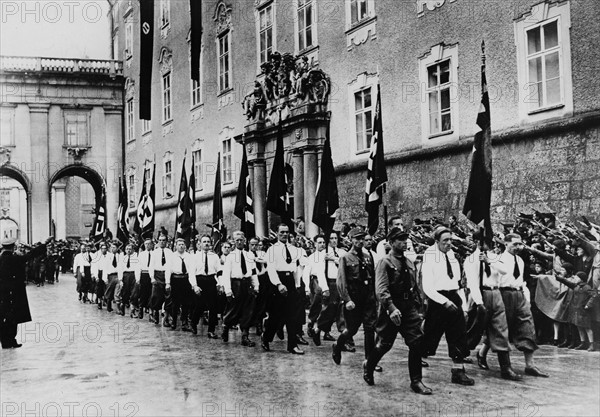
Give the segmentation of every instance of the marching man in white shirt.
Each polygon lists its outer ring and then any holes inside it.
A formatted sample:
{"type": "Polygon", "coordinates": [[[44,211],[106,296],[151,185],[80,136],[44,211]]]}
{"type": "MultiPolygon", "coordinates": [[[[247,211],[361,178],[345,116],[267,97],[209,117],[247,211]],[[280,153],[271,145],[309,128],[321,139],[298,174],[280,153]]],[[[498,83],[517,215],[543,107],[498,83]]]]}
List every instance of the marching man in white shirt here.
{"type": "Polygon", "coordinates": [[[118,246],[116,242],[110,242],[110,251],[104,263],[104,274],[106,277],[106,289],[104,295],[105,300],[107,304],[107,311],[112,313],[112,304],[115,294],[115,290],[118,282],[121,278],[121,272],[119,267],[120,257],[118,250],[118,246]]]}
{"type": "Polygon", "coordinates": [[[177,327],[177,318],[181,310],[182,331],[192,331],[189,327],[189,315],[191,292],[191,286],[190,284],[195,276],[195,269],[193,262],[192,255],[187,252],[185,239],[181,238],[176,238],[175,243],[176,251],[171,255],[169,267],[170,273],[166,275],[165,279],[167,291],[171,287],[171,305],[170,314],[172,319],[170,329],[175,331],[177,327]]]}
{"type": "Polygon", "coordinates": [[[222,338],[224,342],[228,342],[229,338],[229,329],[233,326],[239,324],[242,334],[241,345],[249,347],[254,347],[255,343],[249,339],[249,328],[252,324],[252,321],[256,298],[259,288],[256,266],[254,262],[254,258],[252,254],[244,249],[246,241],[244,233],[240,231],[233,232],[235,248],[226,258],[221,279],[221,284],[227,298],[227,305],[226,312],[223,319],[223,329],[222,338]]]}
{"type": "Polygon", "coordinates": [[[98,305],[98,309],[102,309],[103,300],[106,288],[106,275],[105,271],[107,262],[109,255],[107,251],[107,244],[104,242],[100,242],[99,249],[92,257],[92,266],[91,270],[95,283],[96,302],[98,305]]]}
{"type": "MultiPolygon", "coordinates": [[[[152,289],[152,285],[149,271],[151,266],[152,256],[152,252],[154,248],[154,243],[150,237],[147,237],[144,241],[145,250],[141,251],[138,255],[138,258],[140,270],[140,276],[138,290],[136,300],[132,300],[132,305],[135,301],[134,307],[138,308],[137,318],[143,319],[145,309],[149,307],[152,289]]],[[[152,319],[152,315],[150,315],[150,319],[152,319]]]]}
{"type": "Polygon", "coordinates": [[[91,269],[92,257],[88,246],[82,243],[80,247],[81,252],[76,255],[74,259],[73,268],[74,274],[77,280],[77,290],[79,294],[79,301],[85,302],[91,302],[88,298],[87,294],[90,290],[90,287],[92,283],[91,269]]]}
{"type": "Polygon", "coordinates": [[[154,324],[160,325],[159,314],[165,301],[166,289],[166,280],[168,275],[170,280],[169,260],[173,256],[173,252],[166,247],[167,240],[167,236],[161,233],[158,238],[158,246],[151,254],[151,258],[149,274],[150,274],[152,286],[151,301],[150,305],[153,311],[152,314],[154,324]]]}
{"type": "MultiPolygon", "coordinates": [[[[125,309],[130,303],[132,293],[136,283],[140,281],[140,265],[138,261],[138,257],[134,250],[134,245],[130,243],[126,245],[124,257],[122,256],[120,265],[121,269],[121,280],[122,286],[120,294],[120,299],[117,305],[120,315],[125,316],[125,309]]],[[[133,308],[130,315],[133,317],[133,308]]]]}
{"type": "Polygon", "coordinates": [[[452,232],[444,227],[438,227],[434,232],[435,244],[426,250],[423,257],[422,276],[423,291],[430,301],[425,318],[423,348],[423,356],[431,356],[435,355],[441,337],[444,333],[448,346],[448,354],[454,363],[451,382],[463,385],[474,385],[474,380],[467,376],[463,364],[463,359],[469,355],[467,340],[465,318],[462,307],[462,301],[458,291],[461,278],[461,271],[459,263],[451,249],[452,232]]]}

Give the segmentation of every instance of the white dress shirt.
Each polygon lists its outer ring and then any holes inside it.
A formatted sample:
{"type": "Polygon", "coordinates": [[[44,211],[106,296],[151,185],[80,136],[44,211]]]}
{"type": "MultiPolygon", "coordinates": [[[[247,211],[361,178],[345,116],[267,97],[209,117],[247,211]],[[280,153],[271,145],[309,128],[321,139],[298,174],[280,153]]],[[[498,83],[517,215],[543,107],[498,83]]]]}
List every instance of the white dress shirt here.
{"type": "Polygon", "coordinates": [[[152,259],[152,251],[142,250],[144,251],[139,252],[138,257],[139,264],[141,272],[145,272],[149,273],[150,269],[149,260],[151,263],[152,259]]]}
{"type": "Polygon", "coordinates": [[[172,252],[167,260],[167,268],[169,272],[165,274],[165,281],[166,285],[170,285],[171,281],[172,274],[182,275],[186,275],[189,282],[195,279],[195,266],[193,262],[193,255],[186,252],[181,253],[177,252],[172,252]],[[183,268],[185,265],[185,273],[183,268]]]}
{"type": "MultiPolygon", "coordinates": [[[[323,259],[323,267],[327,269],[327,274],[326,279],[333,279],[337,280],[338,272],[339,259],[347,253],[344,249],[334,248],[328,245],[324,252],[323,256],[327,255],[336,257],[336,259],[328,260],[323,259]]],[[[327,287],[324,288],[327,289],[327,287]]]]}
{"type": "Polygon", "coordinates": [[[84,271],[84,267],[91,267],[92,259],[92,254],[88,252],[80,252],[75,256],[73,264],[73,270],[75,275],[77,275],[77,272],[78,268],[83,275],[84,271]]]}
{"type": "Polygon", "coordinates": [[[324,291],[328,289],[327,282],[325,276],[325,250],[317,251],[310,255],[307,259],[307,264],[303,272],[303,280],[308,289],[310,281],[310,276],[316,276],[319,287],[324,291]]]}
{"type": "Polygon", "coordinates": [[[446,297],[438,292],[441,291],[458,290],[461,277],[460,266],[452,250],[450,250],[445,254],[441,252],[436,243],[426,250],[423,256],[422,275],[422,282],[423,290],[426,296],[433,301],[442,304],[450,300],[446,297]],[[451,267],[453,278],[450,278],[447,271],[446,256],[447,254],[451,267]]]}
{"type": "Polygon", "coordinates": [[[140,263],[137,254],[133,253],[131,255],[123,254],[121,257],[121,261],[119,265],[120,267],[120,279],[122,279],[124,272],[133,272],[135,277],[136,282],[140,282],[140,263]],[[127,265],[129,262],[129,268],[127,265]]]}
{"type": "Polygon", "coordinates": [[[190,276],[190,283],[193,287],[198,285],[195,276],[202,275],[215,275],[215,282],[219,285],[219,277],[222,271],[222,266],[220,261],[220,257],[215,253],[211,251],[205,252],[201,250],[191,255],[193,264],[195,269],[194,274],[190,276]],[[208,273],[206,273],[205,265],[209,266],[207,267],[208,273]],[[206,258],[208,259],[208,263],[206,263],[206,258]]]}
{"type": "Polygon", "coordinates": [[[121,269],[120,271],[119,264],[122,256],[118,253],[107,253],[104,263],[104,276],[108,278],[108,275],[116,273],[119,279],[122,279],[121,269]]]}
{"type": "MultiPolygon", "coordinates": [[[[464,261],[464,270],[466,275],[468,288],[470,288],[470,293],[473,300],[478,305],[483,304],[482,294],[479,285],[480,264],[479,257],[481,252],[479,248],[464,261]]],[[[505,268],[498,255],[488,252],[488,257],[491,275],[489,275],[485,272],[485,268],[484,266],[482,285],[488,287],[499,287],[499,280],[500,274],[505,273],[505,268]]]]}
{"type": "Polygon", "coordinates": [[[517,255],[511,255],[507,250],[500,255],[499,261],[502,265],[504,270],[499,275],[498,281],[500,287],[508,287],[522,289],[525,297],[529,302],[530,298],[530,293],[523,279],[524,273],[524,268],[525,268],[523,259],[517,255]],[[519,268],[519,276],[515,278],[513,274],[516,260],[519,268]]]}
{"type": "Polygon", "coordinates": [[[223,286],[225,294],[229,297],[232,293],[231,286],[231,279],[251,278],[253,288],[258,292],[259,286],[259,282],[257,276],[256,267],[253,259],[253,255],[249,252],[244,250],[234,249],[226,258],[223,267],[223,272],[219,283],[223,286]],[[241,257],[243,253],[246,266],[246,272],[243,273],[241,265],[241,257]]]}
{"type": "Polygon", "coordinates": [[[170,249],[166,248],[160,248],[160,247],[153,250],[151,256],[151,265],[149,270],[149,274],[152,280],[154,280],[154,271],[165,271],[165,281],[166,283],[168,278],[170,281],[170,275],[171,273],[169,267],[170,264],[169,261],[173,253],[170,249]],[[163,251],[165,256],[165,264],[162,263],[162,259],[163,251]]]}
{"type": "Polygon", "coordinates": [[[104,272],[106,269],[106,263],[110,256],[108,252],[106,254],[102,254],[101,251],[97,251],[92,257],[92,269],[91,267],[92,276],[98,278],[100,270],[103,274],[101,279],[106,280],[106,273],[104,272]]]}
{"type": "Polygon", "coordinates": [[[300,286],[301,277],[298,273],[299,269],[301,271],[301,266],[306,264],[305,251],[302,249],[288,243],[284,245],[282,242],[278,241],[267,250],[265,257],[267,264],[267,270],[271,283],[276,286],[282,283],[281,282],[277,273],[278,272],[290,272],[294,274],[296,283],[296,288],[300,286]],[[285,247],[286,245],[291,257],[291,262],[287,264],[285,247]]]}

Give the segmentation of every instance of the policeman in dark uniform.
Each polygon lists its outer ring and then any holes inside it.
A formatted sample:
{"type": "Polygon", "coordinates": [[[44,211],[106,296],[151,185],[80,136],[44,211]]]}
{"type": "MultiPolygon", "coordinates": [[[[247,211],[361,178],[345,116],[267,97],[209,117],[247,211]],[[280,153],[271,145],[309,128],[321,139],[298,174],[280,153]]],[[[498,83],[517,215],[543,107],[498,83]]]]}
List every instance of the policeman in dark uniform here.
{"type": "MultiPolygon", "coordinates": [[[[18,324],[31,321],[31,316],[29,308],[25,285],[26,279],[26,274],[25,270],[26,262],[46,253],[47,249],[46,244],[40,245],[31,250],[28,254],[24,255],[15,254],[16,232],[11,236],[3,233],[0,237],[1,248],[0,257],[0,341],[3,349],[16,348],[23,346],[16,341],[17,329],[18,324]]],[[[6,228],[0,227],[0,230],[6,232],[6,228]]]]}
{"type": "Polygon", "coordinates": [[[392,347],[398,333],[402,335],[409,350],[408,364],[412,390],[416,393],[424,395],[431,395],[433,391],[422,383],[421,357],[423,333],[421,328],[422,320],[418,313],[421,301],[416,282],[415,266],[405,255],[409,234],[404,232],[399,228],[393,228],[386,238],[391,247],[391,251],[378,262],[376,269],[376,294],[380,303],[378,319],[376,324],[377,340],[376,345],[363,365],[364,379],[370,385],[374,384],[373,372],[378,362],[392,347]]]}
{"type": "Polygon", "coordinates": [[[375,296],[374,269],[373,257],[363,247],[366,233],[358,227],[350,231],[349,236],[352,242],[352,246],[350,250],[340,257],[337,280],[337,286],[340,297],[345,306],[346,327],[332,347],[332,358],[336,364],[340,364],[342,350],[345,345],[357,332],[362,323],[364,331],[365,357],[367,359],[375,345],[375,324],[377,316],[377,305],[375,296]]]}

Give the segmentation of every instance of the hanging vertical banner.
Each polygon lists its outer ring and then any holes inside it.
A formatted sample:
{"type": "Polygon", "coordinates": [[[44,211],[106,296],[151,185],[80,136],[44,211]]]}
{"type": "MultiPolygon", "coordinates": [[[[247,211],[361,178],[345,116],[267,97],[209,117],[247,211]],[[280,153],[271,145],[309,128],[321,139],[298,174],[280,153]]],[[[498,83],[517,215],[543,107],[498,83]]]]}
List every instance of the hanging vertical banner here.
{"type": "Polygon", "coordinates": [[[190,0],[191,28],[191,79],[200,82],[200,59],[202,35],[203,28],[202,27],[202,0],[190,0]]]}
{"type": "Polygon", "coordinates": [[[145,120],[151,120],[151,101],[152,79],[153,49],[154,27],[154,0],[140,0],[140,77],[139,100],[139,118],[145,120]]]}

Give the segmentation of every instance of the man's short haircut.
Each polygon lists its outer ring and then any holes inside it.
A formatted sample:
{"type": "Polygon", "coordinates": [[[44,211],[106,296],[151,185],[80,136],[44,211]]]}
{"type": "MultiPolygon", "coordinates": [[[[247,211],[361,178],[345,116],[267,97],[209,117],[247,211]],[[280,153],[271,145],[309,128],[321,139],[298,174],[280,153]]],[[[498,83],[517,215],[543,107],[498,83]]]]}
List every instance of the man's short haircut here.
{"type": "Polygon", "coordinates": [[[277,228],[277,232],[279,232],[281,227],[285,226],[286,228],[287,226],[289,231],[289,227],[288,225],[284,223],[279,223],[281,224],[278,224],[277,228]]]}
{"type": "Polygon", "coordinates": [[[323,238],[325,241],[325,236],[323,234],[319,234],[313,237],[313,240],[316,244],[316,242],[319,238],[323,238]]]}
{"type": "Polygon", "coordinates": [[[520,235],[516,233],[510,233],[505,236],[505,241],[506,243],[510,243],[514,240],[512,239],[521,239],[521,235],[520,235]]]}
{"type": "Polygon", "coordinates": [[[436,241],[439,241],[441,237],[444,233],[448,233],[452,234],[452,231],[446,227],[442,227],[444,226],[436,228],[433,235],[433,236],[436,241]]]}
{"type": "Polygon", "coordinates": [[[391,227],[393,224],[395,220],[402,220],[402,217],[398,215],[396,215],[389,218],[388,223],[388,227],[391,227]]]}

